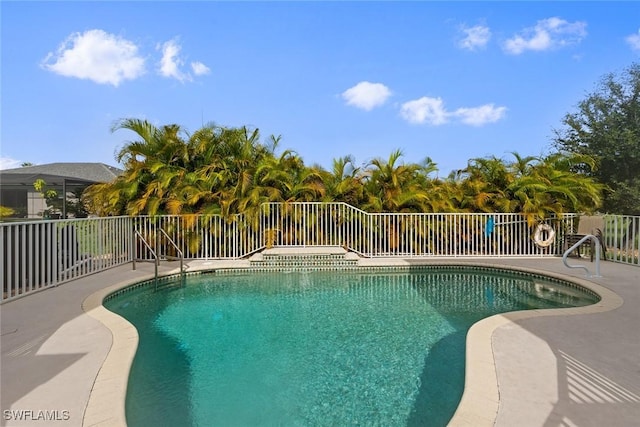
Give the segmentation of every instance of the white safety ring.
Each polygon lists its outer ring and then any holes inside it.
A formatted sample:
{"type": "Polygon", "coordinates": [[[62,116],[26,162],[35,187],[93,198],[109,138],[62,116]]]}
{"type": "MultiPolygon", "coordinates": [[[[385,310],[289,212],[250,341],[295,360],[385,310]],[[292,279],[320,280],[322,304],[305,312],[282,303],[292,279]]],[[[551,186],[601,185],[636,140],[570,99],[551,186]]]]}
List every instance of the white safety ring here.
{"type": "Polygon", "coordinates": [[[537,228],[534,235],[534,241],[537,246],[543,248],[550,246],[554,242],[555,238],[555,230],[549,225],[545,223],[540,223],[537,228]],[[543,234],[546,235],[546,239],[542,239],[543,234]]]}

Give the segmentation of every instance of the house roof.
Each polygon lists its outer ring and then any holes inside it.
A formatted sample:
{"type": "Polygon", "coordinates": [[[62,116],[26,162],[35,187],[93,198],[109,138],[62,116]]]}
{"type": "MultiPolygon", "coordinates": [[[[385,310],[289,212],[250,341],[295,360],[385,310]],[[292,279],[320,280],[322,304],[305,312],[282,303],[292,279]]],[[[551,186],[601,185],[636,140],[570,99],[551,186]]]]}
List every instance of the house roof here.
{"type": "Polygon", "coordinates": [[[49,164],[21,167],[12,169],[0,170],[0,185],[32,185],[38,179],[44,180],[48,186],[53,186],[62,185],[64,181],[68,184],[86,184],[102,182],[111,182],[124,171],[102,163],[51,163],[49,164]]]}

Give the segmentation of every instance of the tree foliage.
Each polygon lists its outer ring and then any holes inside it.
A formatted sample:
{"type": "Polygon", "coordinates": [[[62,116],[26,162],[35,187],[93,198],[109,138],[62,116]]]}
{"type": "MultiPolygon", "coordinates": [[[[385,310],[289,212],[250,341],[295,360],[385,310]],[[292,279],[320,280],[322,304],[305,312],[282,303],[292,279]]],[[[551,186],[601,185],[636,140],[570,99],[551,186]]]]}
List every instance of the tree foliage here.
{"type": "Polygon", "coordinates": [[[564,128],[555,131],[554,145],[560,150],[591,157],[596,160],[596,165],[590,165],[579,170],[593,177],[607,186],[609,191],[605,192],[602,211],[621,214],[640,215],[640,64],[634,64],[618,75],[611,73],[603,77],[596,90],[578,104],[577,111],[566,115],[563,120],[564,128]]]}
{"type": "Polygon", "coordinates": [[[255,216],[264,202],[294,202],[305,201],[344,202],[371,212],[486,212],[525,213],[532,225],[550,215],[571,212],[592,211],[600,206],[602,186],[591,177],[575,171],[593,169],[594,163],[588,156],[559,153],[542,158],[521,156],[514,152],[512,162],[494,157],[471,159],[466,168],[443,180],[433,176],[438,167],[429,157],[420,163],[404,163],[401,150],[393,150],[388,158],[375,158],[365,166],[357,167],[351,155],[335,159],[330,171],[318,166],[307,166],[299,155],[290,149],[278,153],[279,137],[270,136],[266,143],[261,142],[258,129],[228,128],[210,124],[190,134],[177,125],[155,126],[145,120],[125,119],[116,124],[114,131],[125,130],[133,132],[137,138],[126,143],[117,155],[117,159],[124,164],[124,173],[112,182],[92,186],[84,193],[84,202],[92,212],[100,215],[218,214],[228,217],[241,213],[255,216]]]}
{"type": "Polygon", "coordinates": [[[557,153],[542,157],[523,157],[513,152],[514,160],[509,162],[495,157],[470,159],[467,167],[451,177],[457,185],[461,209],[470,212],[513,212],[526,214],[530,224],[534,224],[552,215],[560,215],[567,212],[591,212],[601,205],[601,194],[604,186],[584,174],[576,173],[574,169],[593,167],[593,160],[587,156],[571,155],[557,153]]]}

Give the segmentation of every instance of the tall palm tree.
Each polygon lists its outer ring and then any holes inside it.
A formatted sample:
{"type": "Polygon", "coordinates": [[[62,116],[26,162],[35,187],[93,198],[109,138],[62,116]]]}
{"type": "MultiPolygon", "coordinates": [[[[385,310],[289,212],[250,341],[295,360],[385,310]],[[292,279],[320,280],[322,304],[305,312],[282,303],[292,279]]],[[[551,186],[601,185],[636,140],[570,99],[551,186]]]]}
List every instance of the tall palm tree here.
{"type": "Polygon", "coordinates": [[[168,125],[158,128],[146,120],[130,119],[124,119],[114,124],[113,131],[124,129],[134,131],[140,139],[128,143],[118,152],[116,159],[125,164],[125,172],[116,186],[121,192],[127,201],[126,212],[131,215],[147,214],[152,215],[165,212],[172,213],[180,213],[180,204],[168,202],[176,199],[175,189],[185,176],[188,159],[187,147],[183,139],[183,133],[179,125],[168,125]]]}

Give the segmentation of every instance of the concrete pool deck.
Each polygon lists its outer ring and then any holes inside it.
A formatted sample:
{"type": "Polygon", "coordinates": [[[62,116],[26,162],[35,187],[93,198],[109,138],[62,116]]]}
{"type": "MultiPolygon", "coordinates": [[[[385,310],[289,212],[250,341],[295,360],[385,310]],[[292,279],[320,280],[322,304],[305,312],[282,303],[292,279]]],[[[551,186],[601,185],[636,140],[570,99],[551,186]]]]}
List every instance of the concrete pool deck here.
{"type": "MultiPolygon", "coordinates": [[[[586,278],[583,270],[565,268],[560,258],[497,259],[493,258],[414,258],[410,259],[360,259],[361,266],[440,264],[485,265],[526,270],[562,277],[592,288],[604,297],[597,305],[577,309],[537,310],[493,316],[474,325],[467,338],[467,372],[464,397],[450,425],[487,426],[633,426],[640,420],[640,267],[601,262],[601,278],[586,278]]],[[[115,289],[153,277],[153,264],[138,263],[135,272],[130,263],[0,305],[1,335],[1,384],[2,426],[124,426],[124,396],[129,368],[137,342],[137,333],[133,327],[101,306],[102,298],[115,289]]],[[[248,267],[248,260],[235,261],[191,261],[189,270],[248,267]]],[[[177,262],[161,264],[160,274],[176,272],[177,262]]],[[[593,271],[595,265],[587,260],[570,259],[571,263],[583,265],[593,271]]]]}

